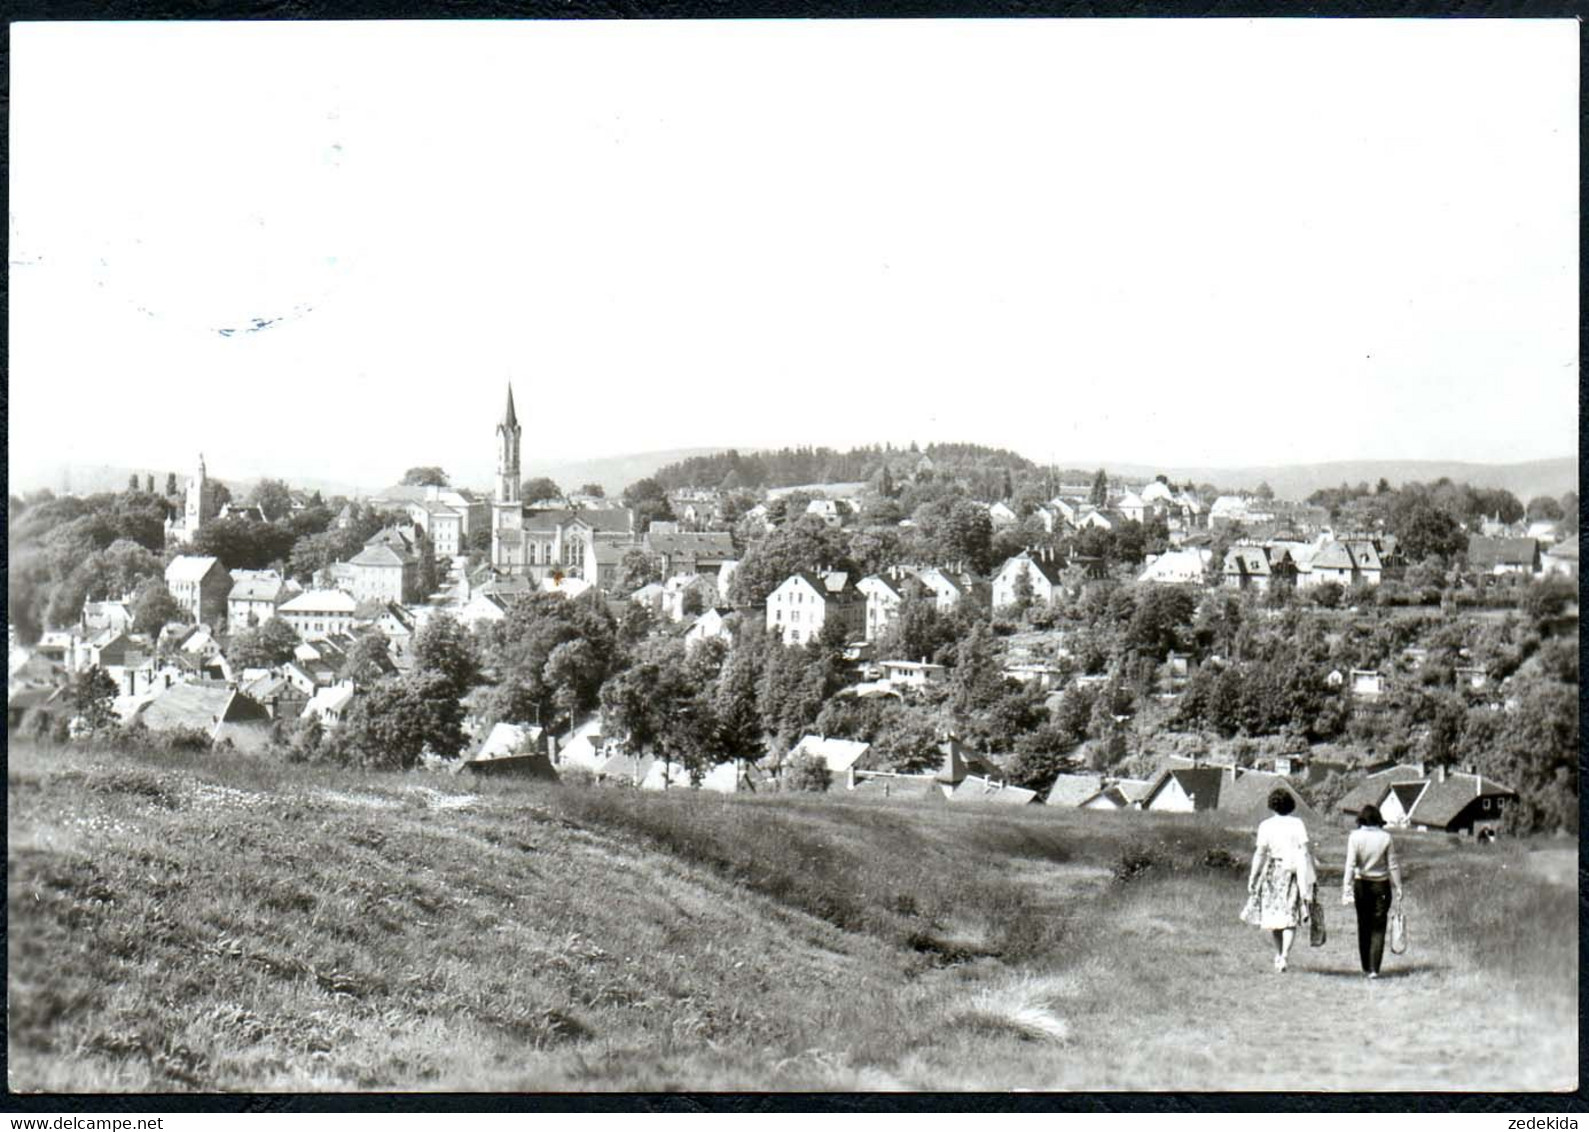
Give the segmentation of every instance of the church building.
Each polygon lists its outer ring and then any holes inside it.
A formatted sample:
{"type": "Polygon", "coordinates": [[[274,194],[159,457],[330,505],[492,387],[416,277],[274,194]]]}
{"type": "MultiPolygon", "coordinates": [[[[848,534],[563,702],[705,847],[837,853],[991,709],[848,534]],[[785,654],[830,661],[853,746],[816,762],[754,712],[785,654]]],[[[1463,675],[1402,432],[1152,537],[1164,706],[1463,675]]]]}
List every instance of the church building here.
{"type": "Polygon", "coordinates": [[[168,545],[187,545],[202,527],[217,517],[219,506],[217,501],[219,485],[208,480],[204,457],[200,453],[196,470],[187,485],[184,511],[180,517],[168,517],[165,526],[166,541],[168,545]]]}
{"type": "Polygon", "coordinates": [[[632,509],[624,507],[543,510],[526,513],[521,496],[520,442],[522,434],[510,384],[503,417],[496,427],[497,470],[496,485],[491,507],[492,527],[491,563],[496,573],[527,576],[535,580],[577,578],[608,588],[619,579],[623,555],[640,545],[632,509]]]}

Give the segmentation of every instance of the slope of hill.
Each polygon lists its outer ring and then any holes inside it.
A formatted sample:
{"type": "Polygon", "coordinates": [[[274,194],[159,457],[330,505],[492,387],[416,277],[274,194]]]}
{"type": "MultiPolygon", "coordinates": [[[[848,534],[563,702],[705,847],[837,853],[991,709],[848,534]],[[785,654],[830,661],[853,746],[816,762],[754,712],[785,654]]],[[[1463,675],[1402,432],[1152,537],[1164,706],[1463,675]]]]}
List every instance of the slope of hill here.
{"type": "MultiPolygon", "coordinates": [[[[9,774],[9,1085],[16,1091],[316,1090],[1309,1089],[1563,1089],[1576,1085],[1576,904],[1571,869],[1534,869],[1524,845],[1478,851],[1433,837],[1402,842],[1416,950],[1392,962],[1377,986],[1357,978],[1353,935],[1333,914],[1330,947],[1298,950],[1286,979],[1268,973],[1267,942],[1237,922],[1252,831],[1195,818],[790,795],[749,798],[348,772],[220,756],[149,755],[11,746],[9,774]],[[1266,1028],[1252,1020],[1284,1016],[1307,1024],[1266,1028]]],[[[1343,834],[1320,829],[1324,861],[1339,860],[1343,834]]]]}

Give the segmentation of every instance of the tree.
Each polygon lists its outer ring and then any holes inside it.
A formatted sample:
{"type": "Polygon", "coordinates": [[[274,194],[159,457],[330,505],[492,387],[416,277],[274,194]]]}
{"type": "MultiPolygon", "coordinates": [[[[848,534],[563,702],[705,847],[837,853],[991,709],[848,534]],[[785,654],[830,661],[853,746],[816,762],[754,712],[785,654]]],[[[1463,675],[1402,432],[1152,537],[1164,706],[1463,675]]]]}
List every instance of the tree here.
{"type": "Polygon", "coordinates": [[[178,494],[178,482],[175,472],[168,472],[165,490],[165,495],[172,498],[178,494]]]}
{"type": "Polygon", "coordinates": [[[127,491],[131,493],[136,493],[139,489],[139,478],[136,472],[130,474],[127,491]]]}
{"type": "Polygon", "coordinates": [[[1580,506],[1578,493],[1574,491],[1568,491],[1562,495],[1558,503],[1562,513],[1563,527],[1566,534],[1570,535],[1577,534],[1579,530],[1579,514],[1580,506]]]}
{"type": "Polygon", "coordinates": [[[619,593],[630,593],[648,584],[661,582],[661,562],[658,557],[648,554],[640,548],[634,548],[625,553],[620,566],[619,593]]]}
{"type": "Polygon", "coordinates": [[[282,618],[272,618],[260,626],[232,633],[225,650],[227,658],[235,668],[269,668],[291,660],[300,641],[299,635],[282,618]]]}
{"type": "Polygon", "coordinates": [[[1089,495],[1089,501],[1094,507],[1102,508],[1107,504],[1108,496],[1108,479],[1104,469],[1098,468],[1089,495]]]}
{"type": "Polygon", "coordinates": [[[408,469],[402,477],[401,484],[407,486],[433,486],[448,487],[450,482],[448,477],[442,468],[435,466],[416,466],[408,469]]]}
{"type": "Polygon", "coordinates": [[[356,697],[345,721],[331,740],[351,763],[374,769],[412,769],[427,751],[444,758],[456,758],[465,742],[462,726],[464,710],[444,674],[416,670],[407,677],[379,682],[356,697]]]}
{"type": "Polygon", "coordinates": [[[1426,494],[1404,490],[1397,493],[1397,499],[1390,516],[1392,527],[1399,540],[1401,553],[1408,562],[1417,562],[1433,555],[1451,558],[1466,552],[1466,536],[1455,518],[1434,504],[1426,494]]]}
{"type": "Polygon", "coordinates": [[[292,497],[290,489],[283,480],[266,478],[259,481],[249,495],[248,500],[249,504],[260,508],[267,520],[274,521],[284,518],[291,513],[292,497]]]}
{"type": "Polygon", "coordinates": [[[563,495],[562,489],[553,479],[543,476],[525,479],[521,486],[521,498],[527,503],[532,503],[544,500],[562,499],[563,495]]]}
{"type": "Polygon", "coordinates": [[[68,699],[74,713],[77,725],[90,733],[104,731],[115,725],[116,721],[113,705],[118,689],[114,680],[96,665],[74,675],[69,686],[68,699]]]}
{"type": "Polygon", "coordinates": [[[625,489],[622,498],[623,504],[635,510],[635,530],[642,532],[649,530],[650,524],[655,521],[672,521],[675,517],[664,485],[653,477],[645,477],[625,489]]]}
{"type": "Polygon", "coordinates": [[[1261,481],[1256,488],[1254,493],[1257,498],[1266,501],[1273,500],[1275,496],[1274,490],[1267,481],[1261,481]]]}
{"type": "Polygon", "coordinates": [[[770,593],[796,571],[817,571],[825,567],[837,570],[849,570],[854,566],[849,557],[847,541],[842,531],[830,528],[818,518],[807,516],[770,532],[748,549],[729,586],[733,602],[742,608],[764,605],[770,593]]]}
{"type": "Polygon", "coordinates": [[[826,792],[830,787],[832,775],[825,758],[802,751],[788,760],[782,771],[781,782],[783,789],[802,792],[826,792]]]}
{"type": "Polygon", "coordinates": [[[439,587],[440,581],[434,544],[427,532],[421,529],[418,545],[418,563],[416,583],[421,600],[427,600],[439,587]]]}
{"type": "Polygon", "coordinates": [[[168,623],[185,619],[183,611],[169,592],[163,580],[150,577],[139,586],[133,604],[133,632],[155,635],[168,623]]]}
{"type": "Polygon", "coordinates": [[[446,611],[437,611],[430,616],[415,636],[413,648],[414,670],[438,674],[445,678],[455,697],[462,697],[479,679],[479,663],[474,644],[465,628],[446,611]]]}
{"type": "Polygon", "coordinates": [[[600,499],[604,499],[606,494],[603,486],[598,483],[587,483],[580,486],[578,493],[579,494],[600,499]]]}
{"type": "Polygon", "coordinates": [[[1526,516],[1531,521],[1556,521],[1563,518],[1563,511],[1561,505],[1557,500],[1545,495],[1535,497],[1529,501],[1526,507],[1526,516]]]}
{"type": "Polygon", "coordinates": [[[145,480],[145,493],[151,495],[155,494],[155,477],[153,473],[147,473],[145,480]]]}
{"type": "Polygon", "coordinates": [[[963,562],[976,573],[985,573],[991,565],[992,523],[988,511],[969,500],[961,500],[951,508],[939,542],[946,561],[963,562]]]}
{"type": "Polygon", "coordinates": [[[874,485],[877,495],[885,499],[891,499],[896,495],[897,491],[893,476],[888,464],[884,462],[874,480],[874,485]]]}

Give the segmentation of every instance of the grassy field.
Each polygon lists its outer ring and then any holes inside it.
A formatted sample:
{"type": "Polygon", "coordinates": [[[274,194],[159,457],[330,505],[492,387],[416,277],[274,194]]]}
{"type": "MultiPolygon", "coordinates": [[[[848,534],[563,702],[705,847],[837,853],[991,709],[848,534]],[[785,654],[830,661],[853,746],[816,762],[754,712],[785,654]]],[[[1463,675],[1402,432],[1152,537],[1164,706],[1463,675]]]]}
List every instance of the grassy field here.
{"type": "MultiPolygon", "coordinates": [[[[1372,985],[1356,974],[1355,937],[1336,904],[1328,946],[1296,949],[1290,974],[1273,975],[1264,937],[1238,923],[1251,833],[1204,820],[823,797],[722,798],[675,791],[665,796],[426,775],[364,775],[209,756],[158,759],[18,747],[9,750],[10,1086],[16,1091],[474,1089],[1570,1090],[1577,1086],[1577,935],[1575,847],[1510,845],[1486,851],[1436,838],[1403,837],[1414,948],[1372,985]]],[[[1324,833],[1326,863],[1339,860],[1345,831],[1324,833]]]]}

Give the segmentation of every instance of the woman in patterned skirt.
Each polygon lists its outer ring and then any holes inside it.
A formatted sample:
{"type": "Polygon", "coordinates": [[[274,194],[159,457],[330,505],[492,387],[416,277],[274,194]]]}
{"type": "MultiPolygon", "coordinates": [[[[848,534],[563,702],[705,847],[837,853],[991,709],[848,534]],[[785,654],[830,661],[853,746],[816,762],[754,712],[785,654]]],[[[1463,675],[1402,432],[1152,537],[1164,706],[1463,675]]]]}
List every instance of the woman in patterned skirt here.
{"type": "Polygon", "coordinates": [[[1308,910],[1314,898],[1317,872],[1311,851],[1308,831],[1303,821],[1292,815],[1295,805],[1294,797],[1285,789],[1275,789],[1269,796],[1268,805],[1273,815],[1260,823],[1249,878],[1249,892],[1256,900],[1258,927],[1271,932],[1275,950],[1273,962],[1275,973],[1284,973],[1297,928],[1308,921],[1308,910]]]}

